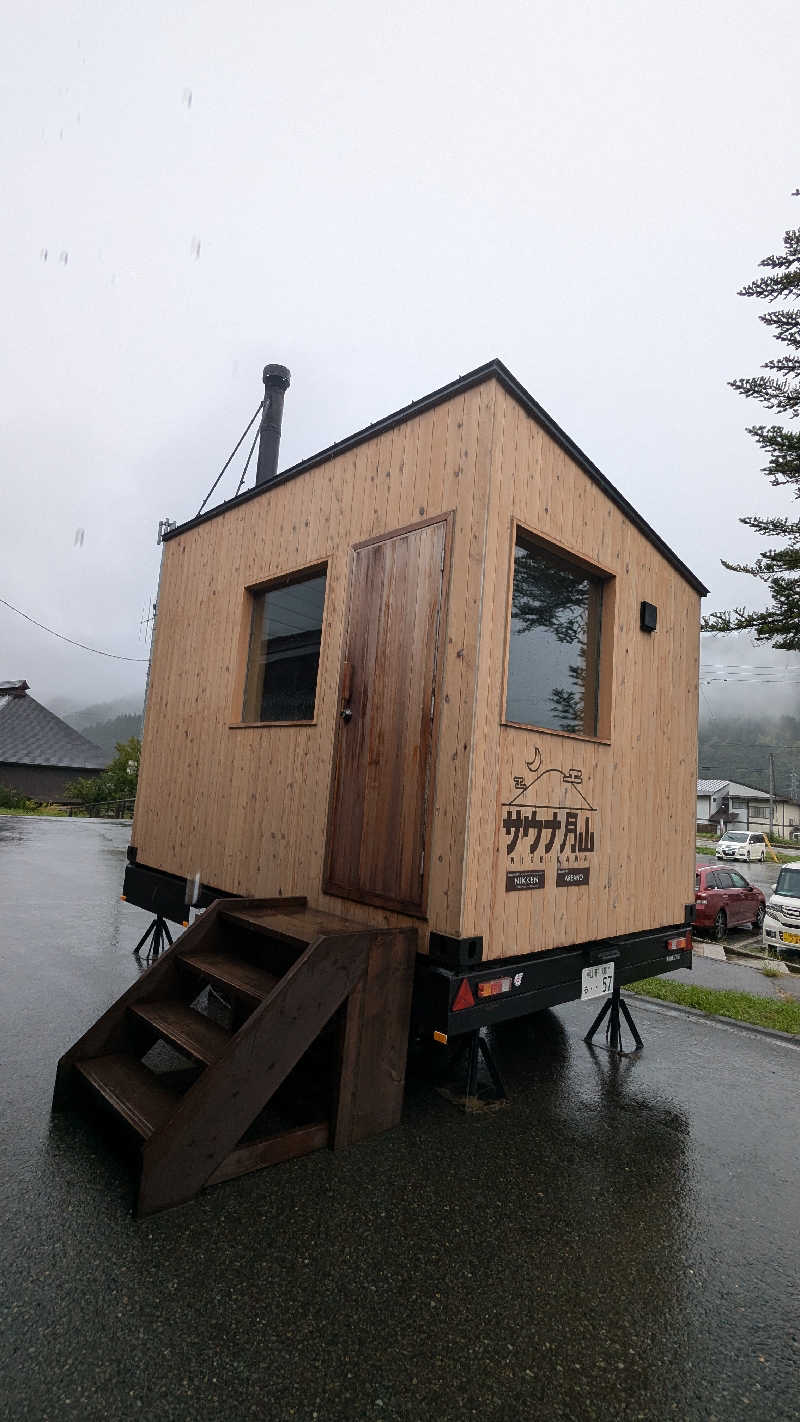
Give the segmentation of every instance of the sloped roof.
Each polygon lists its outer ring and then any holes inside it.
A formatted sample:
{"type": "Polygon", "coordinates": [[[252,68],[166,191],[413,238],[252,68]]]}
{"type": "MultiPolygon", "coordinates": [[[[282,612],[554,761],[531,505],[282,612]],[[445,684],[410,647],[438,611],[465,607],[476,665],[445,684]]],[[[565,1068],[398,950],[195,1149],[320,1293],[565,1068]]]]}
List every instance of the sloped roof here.
{"type": "MultiPolygon", "coordinates": [[[[56,766],[71,769],[104,769],[109,763],[109,757],[102,749],[76,731],[26,693],[0,691],[0,763],[43,766],[56,766]]],[[[4,683],[0,687],[18,687],[20,683],[4,683]]]]}
{"type": "Polygon", "coordinates": [[[730,794],[740,797],[759,799],[769,799],[768,792],[754,787],[743,785],[739,783],[721,780],[705,780],[697,779],[697,795],[715,795],[722,789],[727,788],[730,794]]]}
{"type": "Polygon", "coordinates": [[[474,370],[276,475],[273,479],[253,487],[175,527],[164,533],[163,540],[167,541],[254,498],[262,497],[276,487],[333,458],[491,379],[496,379],[501,386],[608,497],[640,532],[698,593],[707,595],[708,589],[644,519],[633,506],[520,383],[502,361],[496,358],[474,370]]]}
{"type": "Polygon", "coordinates": [[[744,785],[737,782],[728,782],[730,791],[732,795],[745,798],[769,799],[769,793],[761,788],[744,785]]]}

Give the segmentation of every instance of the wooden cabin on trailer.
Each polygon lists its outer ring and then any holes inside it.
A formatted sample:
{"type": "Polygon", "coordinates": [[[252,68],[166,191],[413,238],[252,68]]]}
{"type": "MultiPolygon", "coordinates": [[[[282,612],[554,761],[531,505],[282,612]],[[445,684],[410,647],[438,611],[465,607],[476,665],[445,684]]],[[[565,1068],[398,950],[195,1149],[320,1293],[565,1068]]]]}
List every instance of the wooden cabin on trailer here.
{"type": "MultiPolygon", "coordinates": [[[[362,1074],[395,1082],[385,1109],[368,1103],[354,1138],[397,1120],[415,944],[414,1020],[419,1031],[441,1042],[497,1021],[691,963],[700,597],[705,587],[499,361],[493,361],[307,460],[277,474],[277,449],[287,370],[268,366],[259,465],[254,488],[166,532],[126,897],[164,919],[185,922],[189,904],[211,905],[218,925],[249,912],[247,962],[260,970],[259,943],[289,942],[291,917],[303,954],[333,934],[362,944],[362,1018],[385,1017],[392,1061],[381,1066],[349,1009],[349,1050],[362,1074]]],[[[191,958],[193,935],[209,938],[209,913],[203,913],[171,952],[191,958]]]]}

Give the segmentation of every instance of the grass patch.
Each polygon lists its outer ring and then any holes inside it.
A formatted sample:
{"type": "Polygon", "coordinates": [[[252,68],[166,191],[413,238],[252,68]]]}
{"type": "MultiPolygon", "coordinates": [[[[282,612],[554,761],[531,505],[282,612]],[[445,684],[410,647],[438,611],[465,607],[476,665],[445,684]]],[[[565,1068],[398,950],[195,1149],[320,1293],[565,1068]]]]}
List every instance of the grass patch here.
{"type": "Polygon", "coordinates": [[[17,817],[26,817],[45,816],[49,817],[66,815],[66,812],[58,806],[38,806],[34,808],[22,809],[13,809],[0,806],[0,815],[9,815],[17,817]]]}
{"type": "Polygon", "coordinates": [[[626,985],[625,991],[644,995],[743,1022],[793,1034],[800,1035],[800,1001],[780,1001],[756,996],[738,991],[712,989],[674,982],[665,977],[655,977],[626,985]]]}

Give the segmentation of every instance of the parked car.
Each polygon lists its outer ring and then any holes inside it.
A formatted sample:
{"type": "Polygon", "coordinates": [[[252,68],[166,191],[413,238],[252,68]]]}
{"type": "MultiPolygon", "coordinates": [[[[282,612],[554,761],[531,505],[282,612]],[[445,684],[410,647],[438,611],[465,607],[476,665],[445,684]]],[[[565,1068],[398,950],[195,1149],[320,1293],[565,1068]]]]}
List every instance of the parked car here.
{"type": "Polygon", "coordinates": [[[742,860],[750,863],[753,859],[764,862],[766,851],[766,843],[763,833],[732,830],[724,833],[717,844],[715,852],[718,859],[729,860],[742,860]]]}
{"type": "Polygon", "coordinates": [[[785,946],[792,954],[800,951],[800,860],[782,865],[775,886],[768,904],[763,929],[763,943],[765,948],[780,955],[785,946]]]}
{"type": "Polygon", "coordinates": [[[696,874],[695,923],[697,928],[706,928],[718,941],[725,938],[728,928],[745,924],[751,925],[754,931],[760,931],[765,917],[765,895],[758,887],[751,885],[735,868],[723,869],[697,864],[696,874]]]}

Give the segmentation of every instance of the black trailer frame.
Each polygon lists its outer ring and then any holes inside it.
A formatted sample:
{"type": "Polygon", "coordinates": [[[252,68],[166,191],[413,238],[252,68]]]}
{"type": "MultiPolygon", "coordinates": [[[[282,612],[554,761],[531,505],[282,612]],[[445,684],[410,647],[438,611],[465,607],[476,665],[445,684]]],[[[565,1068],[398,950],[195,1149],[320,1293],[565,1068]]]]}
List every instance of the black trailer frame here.
{"type": "Polygon", "coordinates": [[[446,965],[424,955],[418,955],[412,1018],[417,1033],[443,1043],[463,1034],[582,998],[582,973],[585,968],[613,962],[615,991],[628,983],[692,966],[692,934],[689,922],[616,938],[497,960],[466,970],[446,965]]]}

